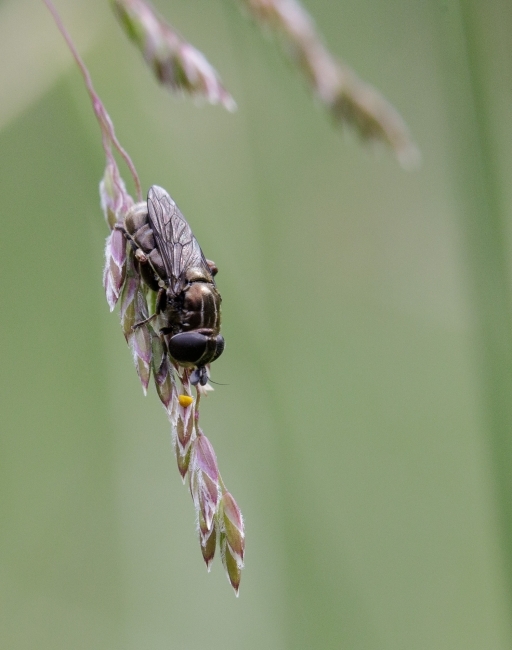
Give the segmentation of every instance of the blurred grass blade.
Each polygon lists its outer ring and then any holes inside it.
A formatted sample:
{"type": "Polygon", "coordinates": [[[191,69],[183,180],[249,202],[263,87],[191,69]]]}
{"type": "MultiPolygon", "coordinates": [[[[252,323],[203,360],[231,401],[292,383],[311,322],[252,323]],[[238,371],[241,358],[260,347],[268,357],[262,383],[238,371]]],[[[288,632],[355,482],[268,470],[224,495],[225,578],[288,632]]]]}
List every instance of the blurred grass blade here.
{"type": "MultiPolygon", "coordinates": [[[[495,108],[500,89],[493,85],[490,68],[497,65],[504,80],[510,69],[510,60],[499,60],[505,44],[499,38],[498,22],[511,20],[510,6],[506,7],[497,3],[484,7],[471,2],[459,4],[461,27],[465,41],[468,73],[467,83],[472,99],[466,120],[471,129],[457,130],[461,188],[461,198],[465,203],[466,242],[475,313],[477,320],[482,378],[497,505],[503,567],[508,599],[509,619],[512,612],[512,327],[512,287],[510,277],[510,242],[507,223],[510,218],[510,208],[505,201],[506,189],[500,183],[499,155],[500,141],[506,134],[496,130],[500,115],[495,108]],[[472,144],[476,155],[467,156],[467,147],[472,144]]],[[[509,109],[502,119],[510,118],[509,109]]]]}
{"type": "MultiPolygon", "coordinates": [[[[45,11],[31,0],[9,0],[0,3],[0,61],[4,63],[15,60],[16,65],[0,65],[0,130],[8,123],[48,91],[65,71],[71,67],[72,63],[68,53],[55,36],[53,25],[42,20],[39,10],[45,11]]],[[[92,12],[87,6],[69,3],[66,15],[68,24],[76,26],[78,47],[83,51],[90,47],[97,35],[98,27],[90,17],[92,12]]]]}

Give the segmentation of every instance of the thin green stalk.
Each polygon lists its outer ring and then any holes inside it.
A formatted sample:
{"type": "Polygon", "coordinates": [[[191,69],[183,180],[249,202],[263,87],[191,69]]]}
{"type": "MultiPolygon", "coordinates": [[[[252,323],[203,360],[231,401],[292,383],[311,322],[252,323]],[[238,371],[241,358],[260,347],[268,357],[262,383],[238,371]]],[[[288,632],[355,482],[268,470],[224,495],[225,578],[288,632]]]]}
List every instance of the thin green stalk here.
{"type": "Polygon", "coordinates": [[[101,127],[103,148],[108,161],[115,165],[110,145],[112,144],[118,152],[127,166],[134,181],[138,202],[143,200],[140,180],[134,164],[129,155],[119,142],[115,133],[113,124],[101,101],[94,88],[91,76],[86,66],[74,44],[58,13],[51,0],[42,0],[52,15],[57,26],[67,44],[84,79],[85,85],[91,100],[94,112],[101,127]]]}
{"type": "MultiPolygon", "coordinates": [[[[509,599],[509,609],[512,614],[512,293],[507,245],[506,215],[502,202],[491,129],[492,110],[485,91],[485,69],[489,43],[484,48],[478,34],[479,22],[475,4],[467,0],[461,0],[460,5],[463,34],[466,47],[467,65],[472,103],[474,133],[470,134],[476,156],[465,158],[466,169],[465,180],[468,187],[474,175],[478,174],[476,203],[467,211],[466,235],[474,305],[478,328],[481,370],[493,474],[505,578],[509,599]]],[[[475,197],[471,188],[468,203],[475,197]]]]}

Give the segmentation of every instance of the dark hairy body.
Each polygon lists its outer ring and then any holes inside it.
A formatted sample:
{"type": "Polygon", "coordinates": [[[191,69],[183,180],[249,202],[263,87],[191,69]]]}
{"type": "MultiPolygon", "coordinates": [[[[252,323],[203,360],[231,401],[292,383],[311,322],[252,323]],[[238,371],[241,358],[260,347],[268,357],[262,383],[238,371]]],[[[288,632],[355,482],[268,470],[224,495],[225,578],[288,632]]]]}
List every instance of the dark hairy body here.
{"type": "Polygon", "coordinates": [[[148,287],[157,293],[156,312],[151,318],[158,316],[163,324],[159,331],[171,359],[185,367],[195,367],[191,377],[191,383],[205,385],[208,379],[207,365],[219,357],[224,348],[224,338],[220,335],[221,315],[221,296],[217,290],[214,278],[217,268],[214,263],[206,259],[187,222],[168,193],[158,186],[152,186],[148,193],[147,204],[138,204],[125,217],[123,232],[133,247],[142,278],[148,287]]]}

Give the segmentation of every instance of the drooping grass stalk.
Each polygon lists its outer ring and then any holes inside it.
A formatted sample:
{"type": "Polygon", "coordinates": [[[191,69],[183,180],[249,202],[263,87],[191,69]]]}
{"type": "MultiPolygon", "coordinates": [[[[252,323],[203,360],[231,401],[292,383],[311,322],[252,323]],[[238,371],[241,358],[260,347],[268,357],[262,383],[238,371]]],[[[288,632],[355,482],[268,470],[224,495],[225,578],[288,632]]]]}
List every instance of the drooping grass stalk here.
{"type": "Polygon", "coordinates": [[[300,71],[317,98],[329,112],[336,123],[353,127],[363,140],[380,141],[388,144],[404,167],[414,167],[420,161],[420,154],[410,135],[408,128],[398,112],[379,91],[358,77],[350,67],[338,59],[328,50],[311,17],[298,0],[237,0],[265,30],[269,30],[279,38],[286,53],[300,71]]]}
{"type": "MultiPolygon", "coordinates": [[[[143,262],[134,254],[135,240],[127,238],[127,221],[142,220],[148,229],[147,204],[143,202],[140,181],[133,162],[116,137],[112,121],[95,90],[88,70],[78,53],[51,0],[44,0],[65,40],[83,76],[101,132],[103,148],[106,156],[106,166],[100,185],[100,199],[106,221],[111,231],[106,240],[103,281],[106,296],[111,312],[119,301],[121,324],[145,395],[152,375],[157,393],[168,416],[179,471],[184,482],[187,478],[196,512],[201,553],[209,571],[218,544],[222,561],[229,581],[238,597],[242,569],[244,565],[245,537],[243,518],[234,498],[226,489],[219,472],[213,447],[198,425],[200,395],[211,387],[197,384],[195,406],[190,378],[191,369],[182,367],[171,357],[160,326],[153,327],[151,322],[161,316],[156,311],[156,295],[144,281],[140,266],[143,262]],[[135,203],[127,191],[112,151],[113,146],[127,164],[134,181],[139,202],[135,203]],[[178,394],[177,382],[181,384],[181,394],[178,394]]],[[[185,57],[181,62],[188,68],[189,80],[198,72],[203,73],[209,70],[199,53],[183,41],[180,53],[185,57]]],[[[192,94],[213,90],[208,85],[210,78],[200,77],[199,88],[185,85],[178,87],[192,94]]],[[[148,26],[154,30],[149,37],[160,36],[161,25],[156,19],[150,18],[148,26]]],[[[145,18],[154,15],[142,0],[137,0],[136,5],[145,18]]],[[[168,277],[160,277],[160,281],[170,281],[168,277]]],[[[126,3],[133,6],[135,0],[126,3]]]]}
{"type": "Polygon", "coordinates": [[[141,52],[146,62],[160,83],[174,93],[181,92],[207,101],[212,104],[220,104],[230,111],[236,110],[236,104],[233,98],[223,85],[217,72],[202,53],[184,38],[145,0],[111,0],[113,9],[128,37],[134,42],[141,52]]]}

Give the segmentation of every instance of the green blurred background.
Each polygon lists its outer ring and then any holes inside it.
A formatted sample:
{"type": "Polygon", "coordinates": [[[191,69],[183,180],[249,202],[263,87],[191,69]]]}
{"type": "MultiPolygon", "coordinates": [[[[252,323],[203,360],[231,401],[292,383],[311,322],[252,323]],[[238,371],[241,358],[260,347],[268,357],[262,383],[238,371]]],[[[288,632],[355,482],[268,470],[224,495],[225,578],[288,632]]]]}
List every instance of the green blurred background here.
{"type": "Polygon", "coordinates": [[[117,25],[105,1],[56,3],[82,53],[123,143],[136,163],[144,186],[163,185],[179,203],[207,255],[218,263],[227,351],[213,366],[218,387],[202,408],[203,427],[216,449],[222,474],[246,517],[247,553],[240,598],[236,600],[217,558],[208,576],[199,551],[190,496],[178,477],[166,417],[153,393],[144,398],[115,314],[109,314],[101,283],[106,226],[99,208],[98,187],[104,164],[99,134],[82,81],[45,7],[36,0],[0,1],[0,99],[1,291],[0,646],[6,650],[194,650],[198,649],[499,650],[512,647],[512,328],[510,291],[512,266],[512,5],[506,0],[350,0],[306,2],[332,50],[376,86],[401,110],[422,150],[424,164],[417,172],[404,172],[388,152],[361,146],[354,135],[336,131],[274,44],[228,0],[160,0],[156,5],[215,65],[240,106],[236,114],[174,98],[158,87],[117,25]]]}

